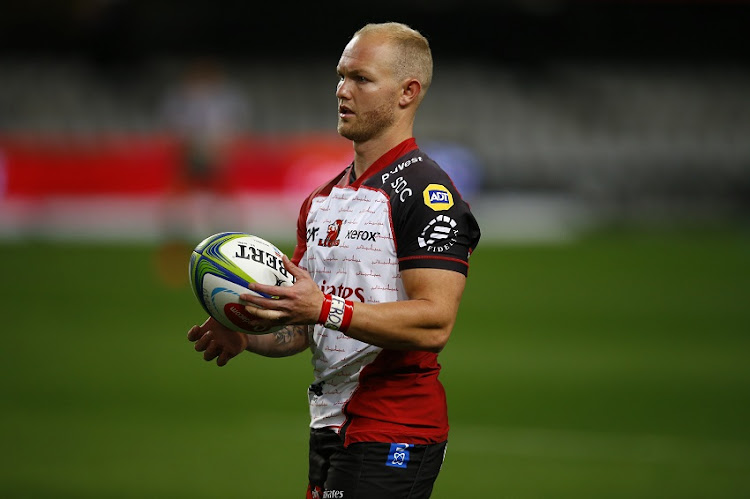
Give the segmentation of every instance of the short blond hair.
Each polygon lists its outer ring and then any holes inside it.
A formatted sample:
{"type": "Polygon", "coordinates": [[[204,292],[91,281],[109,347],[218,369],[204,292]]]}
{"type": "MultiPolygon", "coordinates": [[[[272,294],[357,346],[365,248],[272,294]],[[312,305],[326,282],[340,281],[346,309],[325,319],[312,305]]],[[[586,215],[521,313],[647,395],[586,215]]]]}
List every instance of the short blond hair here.
{"type": "Polygon", "coordinates": [[[352,37],[373,33],[381,35],[398,48],[394,68],[394,74],[398,80],[410,78],[416,78],[422,85],[422,97],[432,83],[433,63],[431,51],[428,40],[418,31],[402,23],[391,22],[383,23],[370,23],[358,30],[352,37]]]}

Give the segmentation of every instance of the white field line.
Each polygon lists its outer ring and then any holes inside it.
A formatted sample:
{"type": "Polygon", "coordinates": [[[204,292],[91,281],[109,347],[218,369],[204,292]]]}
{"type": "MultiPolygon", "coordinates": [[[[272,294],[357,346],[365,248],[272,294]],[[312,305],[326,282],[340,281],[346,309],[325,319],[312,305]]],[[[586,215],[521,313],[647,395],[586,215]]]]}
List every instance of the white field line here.
{"type": "Polygon", "coordinates": [[[450,429],[449,444],[450,452],[515,457],[547,458],[569,460],[585,460],[664,464],[697,464],[710,466],[750,468],[750,442],[661,435],[592,432],[529,428],[513,428],[466,426],[455,425],[450,429]]]}

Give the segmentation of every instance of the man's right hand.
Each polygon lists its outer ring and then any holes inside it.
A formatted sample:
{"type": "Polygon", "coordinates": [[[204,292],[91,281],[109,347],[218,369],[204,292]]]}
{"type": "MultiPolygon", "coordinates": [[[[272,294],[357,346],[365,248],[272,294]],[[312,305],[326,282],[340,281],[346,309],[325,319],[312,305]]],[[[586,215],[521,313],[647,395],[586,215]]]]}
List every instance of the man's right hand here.
{"type": "Polygon", "coordinates": [[[228,361],[243,352],[248,345],[249,340],[247,335],[227,328],[214,319],[209,317],[201,326],[193,326],[188,332],[187,337],[191,342],[195,342],[195,350],[199,352],[204,352],[204,360],[210,361],[216,358],[216,362],[219,367],[226,365],[228,361]]]}

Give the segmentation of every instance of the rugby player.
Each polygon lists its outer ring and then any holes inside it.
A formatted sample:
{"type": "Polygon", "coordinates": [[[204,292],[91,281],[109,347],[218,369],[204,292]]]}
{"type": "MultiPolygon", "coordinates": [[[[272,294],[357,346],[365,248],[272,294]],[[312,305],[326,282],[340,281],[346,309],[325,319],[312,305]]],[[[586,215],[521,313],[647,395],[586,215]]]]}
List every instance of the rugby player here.
{"type": "Polygon", "coordinates": [[[260,308],[246,307],[260,325],[285,325],[285,329],[266,335],[248,335],[228,330],[212,319],[190,329],[188,337],[208,362],[215,359],[220,367],[244,351],[274,358],[311,351],[314,379],[308,390],[311,421],[307,498],[429,498],[444,459],[449,431],[446,396],[439,378],[438,354],[446,345],[454,325],[469,268],[469,257],[480,237],[479,225],[447,174],[419,148],[412,133],[416,112],[431,83],[433,65],[429,43],[419,32],[401,23],[368,24],[355,33],[343,51],[337,66],[338,133],[353,142],[353,162],[303,201],[298,220],[296,246],[291,260],[284,256],[284,265],[295,278],[294,286],[282,288],[251,283],[250,289],[278,296],[271,300],[248,294],[241,297],[260,308]]]}

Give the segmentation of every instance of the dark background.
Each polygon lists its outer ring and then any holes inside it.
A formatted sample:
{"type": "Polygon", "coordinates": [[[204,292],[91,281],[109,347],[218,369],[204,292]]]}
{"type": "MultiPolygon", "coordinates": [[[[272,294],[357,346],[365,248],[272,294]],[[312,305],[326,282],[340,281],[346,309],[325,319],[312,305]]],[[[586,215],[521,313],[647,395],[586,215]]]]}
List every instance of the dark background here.
{"type": "Polygon", "coordinates": [[[745,63],[750,59],[746,31],[750,17],[750,3],[742,1],[522,1],[510,2],[456,1],[383,1],[361,5],[356,2],[323,2],[319,5],[284,3],[270,5],[234,0],[211,2],[191,0],[176,2],[163,0],[75,1],[60,2],[38,0],[5,2],[0,11],[0,54],[82,54],[97,62],[132,62],[153,54],[179,55],[201,53],[239,57],[263,57],[305,58],[338,53],[355,27],[367,22],[399,20],[419,29],[431,40],[435,53],[447,58],[488,59],[500,63],[529,63],[558,58],[669,60],[704,62],[730,61],[745,63]]]}

